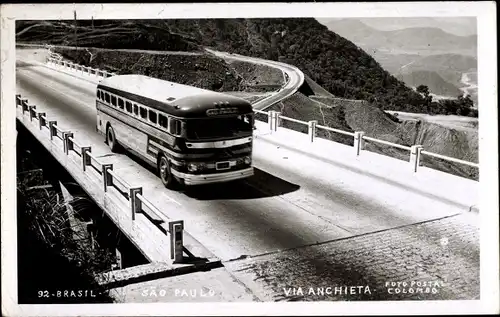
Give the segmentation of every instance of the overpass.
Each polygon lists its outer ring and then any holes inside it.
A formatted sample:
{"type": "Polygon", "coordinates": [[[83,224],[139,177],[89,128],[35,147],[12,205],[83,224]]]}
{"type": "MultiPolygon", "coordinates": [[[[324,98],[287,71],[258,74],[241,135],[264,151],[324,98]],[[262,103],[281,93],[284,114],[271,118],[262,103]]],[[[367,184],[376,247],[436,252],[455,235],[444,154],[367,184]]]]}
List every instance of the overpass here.
{"type": "Polygon", "coordinates": [[[280,116],[277,112],[268,112],[268,122],[256,122],[253,159],[256,170],[255,177],[233,184],[222,184],[185,193],[166,190],[153,172],[129,155],[111,153],[95,130],[95,91],[97,80],[109,74],[52,59],[47,65],[44,50],[19,50],[16,73],[17,101],[17,118],[54,156],[108,214],[148,258],[150,262],[159,265],[157,269],[196,270],[205,265],[217,265],[243,259],[350,238],[468,213],[478,204],[478,182],[419,166],[421,155],[433,156],[477,167],[477,164],[446,157],[426,151],[419,146],[407,147],[368,137],[360,131],[352,133],[280,116]],[[411,154],[409,163],[363,150],[364,142],[376,142],[406,150],[411,154]],[[183,254],[176,263],[172,258],[172,228],[167,225],[176,220],[183,220],[183,254]],[[348,146],[316,137],[317,128],[354,137],[354,147],[348,146]],[[308,135],[279,127],[282,119],[308,125],[308,135]]]}

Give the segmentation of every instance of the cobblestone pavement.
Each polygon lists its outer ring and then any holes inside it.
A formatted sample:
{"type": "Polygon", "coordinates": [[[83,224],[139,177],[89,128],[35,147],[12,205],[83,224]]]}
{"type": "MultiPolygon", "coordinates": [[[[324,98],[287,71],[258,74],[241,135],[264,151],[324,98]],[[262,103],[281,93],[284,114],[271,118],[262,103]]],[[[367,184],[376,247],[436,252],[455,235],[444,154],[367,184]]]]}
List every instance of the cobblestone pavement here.
{"type": "Polygon", "coordinates": [[[225,266],[257,296],[265,301],[402,300],[479,299],[480,286],[479,265],[479,226],[477,213],[467,213],[431,221],[311,246],[298,248],[225,263],[225,266]]]}

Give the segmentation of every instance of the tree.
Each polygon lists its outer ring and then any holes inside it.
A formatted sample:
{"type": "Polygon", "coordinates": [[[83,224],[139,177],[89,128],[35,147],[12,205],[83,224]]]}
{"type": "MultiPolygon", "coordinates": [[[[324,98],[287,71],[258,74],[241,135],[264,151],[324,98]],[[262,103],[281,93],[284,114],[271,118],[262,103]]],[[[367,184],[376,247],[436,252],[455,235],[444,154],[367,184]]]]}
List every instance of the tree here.
{"type": "Polygon", "coordinates": [[[419,85],[416,89],[417,92],[421,94],[425,97],[427,98],[428,97],[430,92],[429,93],[429,89],[428,86],[424,85],[419,85]]]}
{"type": "Polygon", "coordinates": [[[463,96],[462,95],[457,97],[460,106],[463,108],[469,109],[473,107],[473,100],[472,100],[470,95],[468,93],[465,97],[463,96]]]}

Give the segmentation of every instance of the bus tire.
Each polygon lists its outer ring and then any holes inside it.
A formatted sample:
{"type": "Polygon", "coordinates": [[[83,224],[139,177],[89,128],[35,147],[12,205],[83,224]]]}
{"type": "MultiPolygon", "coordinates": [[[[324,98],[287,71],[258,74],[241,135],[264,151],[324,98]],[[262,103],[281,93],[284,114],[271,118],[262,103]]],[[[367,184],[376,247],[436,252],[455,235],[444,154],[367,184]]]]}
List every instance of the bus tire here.
{"type": "Polygon", "coordinates": [[[165,187],[170,189],[174,188],[175,182],[175,178],[172,174],[171,172],[170,163],[164,154],[160,154],[158,161],[158,170],[159,176],[162,182],[165,187]]]}
{"type": "Polygon", "coordinates": [[[112,152],[117,153],[119,148],[118,141],[117,143],[116,135],[111,125],[108,125],[106,133],[106,141],[108,145],[112,152]]]}

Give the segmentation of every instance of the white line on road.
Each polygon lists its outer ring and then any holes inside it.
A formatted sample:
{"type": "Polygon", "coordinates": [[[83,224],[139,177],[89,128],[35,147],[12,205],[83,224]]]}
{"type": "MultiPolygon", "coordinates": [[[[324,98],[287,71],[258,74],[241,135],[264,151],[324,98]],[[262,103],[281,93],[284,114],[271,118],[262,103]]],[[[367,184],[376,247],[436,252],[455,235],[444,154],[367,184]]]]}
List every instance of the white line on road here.
{"type": "Polygon", "coordinates": [[[169,196],[164,192],[162,192],[162,195],[169,200],[175,203],[180,206],[182,206],[182,204],[177,201],[169,196]]]}

